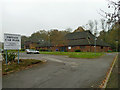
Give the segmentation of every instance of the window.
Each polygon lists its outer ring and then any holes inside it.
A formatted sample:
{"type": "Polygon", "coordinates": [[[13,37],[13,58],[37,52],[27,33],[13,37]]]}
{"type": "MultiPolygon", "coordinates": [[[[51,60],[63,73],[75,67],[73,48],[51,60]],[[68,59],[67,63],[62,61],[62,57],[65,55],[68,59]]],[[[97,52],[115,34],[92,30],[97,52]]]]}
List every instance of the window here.
{"type": "Polygon", "coordinates": [[[103,46],[101,46],[101,49],[103,49],[103,46]]]}
{"type": "Polygon", "coordinates": [[[87,38],[90,39],[90,37],[87,38]]]}
{"type": "Polygon", "coordinates": [[[84,46],[80,46],[81,49],[86,47],[84,46]]]}

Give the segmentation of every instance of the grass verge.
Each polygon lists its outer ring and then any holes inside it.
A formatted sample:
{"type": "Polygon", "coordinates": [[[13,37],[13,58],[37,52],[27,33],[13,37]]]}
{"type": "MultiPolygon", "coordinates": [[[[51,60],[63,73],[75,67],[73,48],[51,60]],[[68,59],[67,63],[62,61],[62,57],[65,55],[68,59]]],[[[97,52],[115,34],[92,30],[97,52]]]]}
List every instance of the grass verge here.
{"type": "Polygon", "coordinates": [[[18,64],[17,60],[9,62],[6,66],[6,64],[4,60],[2,63],[2,74],[5,75],[9,74],[10,73],[22,70],[28,68],[32,67],[32,66],[43,62],[39,60],[29,59],[20,59],[19,61],[21,62],[18,64]]]}
{"type": "MultiPolygon", "coordinates": [[[[18,50],[7,50],[7,52],[13,52],[18,53],[18,50]]],[[[22,53],[26,51],[19,50],[20,53],[22,53]]],[[[5,52],[5,51],[4,50],[4,52],[5,52]]]]}
{"type": "Polygon", "coordinates": [[[100,53],[86,52],[40,52],[40,54],[45,54],[58,55],[66,55],[70,57],[71,58],[97,58],[103,55],[104,55],[104,53],[100,53]]]}
{"type": "Polygon", "coordinates": [[[107,84],[106,88],[118,88],[118,62],[116,62],[111,73],[109,80],[107,84]]]}

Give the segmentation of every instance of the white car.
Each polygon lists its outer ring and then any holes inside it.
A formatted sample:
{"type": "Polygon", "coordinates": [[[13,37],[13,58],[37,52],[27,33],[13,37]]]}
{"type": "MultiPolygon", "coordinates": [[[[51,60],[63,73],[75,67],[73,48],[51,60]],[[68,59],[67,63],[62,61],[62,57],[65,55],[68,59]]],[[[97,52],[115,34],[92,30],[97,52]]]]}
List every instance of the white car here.
{"type": "Polygon", "coordinates": [[[26,53],[29,54],[39,54],[39,51],[31,49],[26,49],[26,53]]]}

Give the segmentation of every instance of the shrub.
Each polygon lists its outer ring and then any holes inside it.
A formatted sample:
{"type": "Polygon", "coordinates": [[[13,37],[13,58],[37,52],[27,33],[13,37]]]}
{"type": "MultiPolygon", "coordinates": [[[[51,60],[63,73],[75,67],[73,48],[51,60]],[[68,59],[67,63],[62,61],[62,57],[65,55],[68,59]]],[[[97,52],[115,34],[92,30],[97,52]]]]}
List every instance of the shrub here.
{"type": "Polygon", "coordinates": [[[45,51],[51,52],[52,51],[48,49],[48,50],[45,51]]]}
{"type": "Polygon", "coordinates": [[[82,51],[78,49],[76,50],[74,51],[76,52],[80,52],[82,51]]]}
{"type": "MultiPolygon", "coordinates": [[[[15,59],[17,56],[17,54],[13,52],[9,52],[9,54],[7,51],[7,58],[9,62],[10,60],[10,62],[15,60],[15,59]]],[[[6,53],[3,53],[2,56],[3,56],[3,60],[6,60],[6,53]]]]}
{"type": "Polygon", "coordinates": [[[39,51],[44,51],[44,49],[39,49],[39,51]]]}
{"type": "Polygon", "coordinates": [[[51,52],[53,50],[47,49],[41,49],[38,51],[46,51],[51,52]]]}
{"type": "Polygon", "coordinates": [[[107,52],[112,52],[112,50],[108,50],[107,52]]]}
{"type": "Polygon", "coordinates": [[[24,47],[23,49],[22,47],[21,51],[25,51],[24,47]]]}

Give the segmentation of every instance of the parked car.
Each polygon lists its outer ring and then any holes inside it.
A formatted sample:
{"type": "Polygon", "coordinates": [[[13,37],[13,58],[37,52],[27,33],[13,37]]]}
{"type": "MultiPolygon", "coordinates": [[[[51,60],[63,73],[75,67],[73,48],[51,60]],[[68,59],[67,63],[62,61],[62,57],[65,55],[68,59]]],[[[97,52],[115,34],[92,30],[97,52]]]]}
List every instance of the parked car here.
{"type": "Polygon", "coordinates": [[[39,51],[31,49],[26,49],[26,53],[29,54],[39,54],[39,51]]]}

